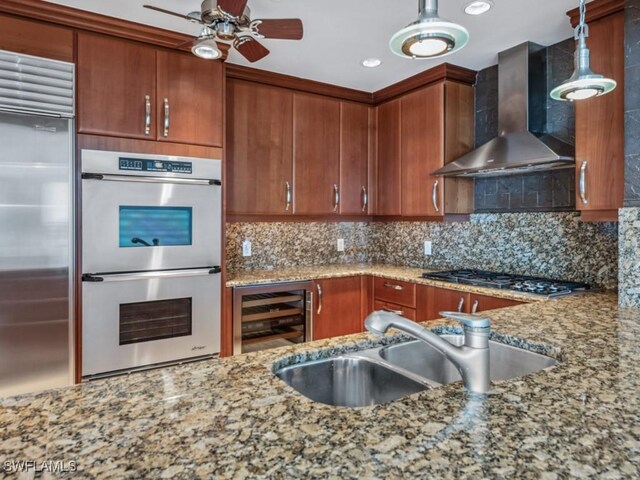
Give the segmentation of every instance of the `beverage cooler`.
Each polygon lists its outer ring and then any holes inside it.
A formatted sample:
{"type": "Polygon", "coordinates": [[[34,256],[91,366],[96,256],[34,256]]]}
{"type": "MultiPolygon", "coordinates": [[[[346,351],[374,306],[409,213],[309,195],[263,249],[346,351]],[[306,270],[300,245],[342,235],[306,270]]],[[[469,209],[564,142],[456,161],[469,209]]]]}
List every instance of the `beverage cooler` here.
{"type": "Polygon", "coordinates": [[[313,316],[312,308],[313,302],[312,282],[292,282],[266,286],[254,286],[234,288],[233,310],[234,314],[234,355],[284,346],[289,346],[311,340],[313,316]]]}

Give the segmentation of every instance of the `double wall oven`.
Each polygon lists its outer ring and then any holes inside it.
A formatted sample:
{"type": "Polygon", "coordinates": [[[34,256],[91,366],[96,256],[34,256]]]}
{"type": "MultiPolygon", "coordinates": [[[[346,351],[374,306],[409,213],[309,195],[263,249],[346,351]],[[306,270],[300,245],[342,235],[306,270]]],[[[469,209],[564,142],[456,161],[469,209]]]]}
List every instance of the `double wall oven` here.
{"type": "Polygon", "coordinates": [[[83,377],[91,377],[217,354],[220,348],[221,282],[221,161],[217,160],[85,150],[82,154],[82,301],[83,377]]]}

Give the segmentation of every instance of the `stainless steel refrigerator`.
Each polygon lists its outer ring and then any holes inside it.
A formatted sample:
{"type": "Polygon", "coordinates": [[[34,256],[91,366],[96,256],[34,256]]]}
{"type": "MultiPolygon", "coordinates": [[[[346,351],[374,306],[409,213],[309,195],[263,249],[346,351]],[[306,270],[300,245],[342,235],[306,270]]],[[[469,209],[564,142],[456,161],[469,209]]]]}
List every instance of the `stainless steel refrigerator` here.
{"type": "Polygon", "coordinates": [[[31,392],[73,384],[73,284],[74,272],[73,263],[74,229],[73,194],[74,190],[73,155],[74,65],[0,50],[0,397],[31,392]]]}

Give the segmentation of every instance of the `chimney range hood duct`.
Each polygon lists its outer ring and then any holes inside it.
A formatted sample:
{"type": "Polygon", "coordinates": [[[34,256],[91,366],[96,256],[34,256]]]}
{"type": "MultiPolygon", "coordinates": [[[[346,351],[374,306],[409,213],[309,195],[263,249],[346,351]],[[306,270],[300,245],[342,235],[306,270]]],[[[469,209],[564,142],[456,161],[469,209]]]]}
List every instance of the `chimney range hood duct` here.
{"type": "Polygon", "coordinates": [[[528,42],[499,53],[499,135],[480,147],[466,154],[433,173],[434,175],[455,176],[497,176],[573,167],[575,160],[575,147],[553,136],[545,133],[547,92],[546,73],[546,61],[544,47],[528,42]]]}

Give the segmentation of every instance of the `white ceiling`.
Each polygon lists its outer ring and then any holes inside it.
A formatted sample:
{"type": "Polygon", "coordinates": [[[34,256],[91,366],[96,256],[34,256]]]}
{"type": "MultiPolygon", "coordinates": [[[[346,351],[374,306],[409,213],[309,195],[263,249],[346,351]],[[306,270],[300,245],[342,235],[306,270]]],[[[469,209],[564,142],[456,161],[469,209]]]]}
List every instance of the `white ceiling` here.
{"type": "MultiPolygon", "coordinates": [[[[440,0],[440,15],[463,25],[469,30],[471,39],[464,49],[440,60],[411,60],[398,57],[390,52],[388,42],[393,33],[417,18],[417,0],[249,0],[253,19],[298,17],[303,20],[305,33],[303,41],[268,40],[262,41],[272,53],[261,61],[251,64],[233,50],[229,57],[229,62],[372,92],[444,62],[452,63],[474,69],[480,69],[497,63],[497,52],[528,40],[544,45],[549,45],[572,36],[572,32],[565,12],[578,4],[578,0],[494,0],[495,7],[486,14],[476,17],[466,15],[462,9],[470,0],[440,0]],[[380,67],[372,69],[362,67],[360,61],[368,57],[379,57],[383,62],[380,67]]],[[[52,2],[189,34],[198,35],[199,27],[181,19],[144,9],[142,4],[149,4],[183,13],[199,10],[200,0],[47,0],[52,2]]]]}

